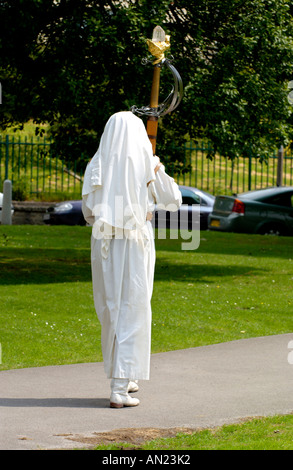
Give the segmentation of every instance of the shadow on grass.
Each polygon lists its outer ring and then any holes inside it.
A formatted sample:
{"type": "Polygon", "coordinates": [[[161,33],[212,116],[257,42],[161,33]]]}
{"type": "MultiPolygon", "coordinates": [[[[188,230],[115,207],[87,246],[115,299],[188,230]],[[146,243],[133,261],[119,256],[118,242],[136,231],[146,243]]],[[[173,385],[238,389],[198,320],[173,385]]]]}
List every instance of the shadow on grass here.
{"type": "Polygon", "coordinates": [[[91,271],[90,252],[87,250],[71,250],[49,249],[24,249],[6,248],[5,253],[0,256],[0,285],[35,284],[53,283],[74,282],[80,281],[85,282],[91,281],[91,271]]]}
{"type": "Polygon", "coordinates": [[[227,264],[223,265],[217,264],[200,265],[192,264],[170,264],[169,259],[160,259],[157,263],[155,273],[155,281],[167,281],[203,283],[210,283],[219,282],[220,279],[224,277],[246,277],[254,275],[263,274],[265,270],[247,265],[231,265],[227,264]]]}
{"type": "Polygon", "coordinates": [[[234,233],[208,232],[203,231],[200,235],[200,246],[195,250],[183,251],[181,245],[188,240],[179,239],[171,240],[167,238],[164,240],[156,239],[156,251],[166,251],[186,253],[192,255],[199,253],[202,254],[237,255],[250,257],[279,258],[287,259],[292,258],[293,246],[293,237],[286,237],[239,234],[234,233]]]}
{"type": "MultiPolygon", "coordinates": [[[[91,282],[91,264],[89,251],[85,250],[32,249],[16,249],[10,248],[5,251],[5,255],[0,257],[0,285],[7,285],[34,284],[43,284],[77,282],[91,282]]],[[[263,270],[248,265],[218,264],[198,265],[195,263],[179,262],[171,257],[163,257],[161,256],[157,258],[155,273],[155,280],[167,280],[197,282],[213,282],[210,278],[216,278],[234,276],[247,276],[263,272],[263,270]]],[[[184,261],[189,259],[185,257],[184,261]]]]}

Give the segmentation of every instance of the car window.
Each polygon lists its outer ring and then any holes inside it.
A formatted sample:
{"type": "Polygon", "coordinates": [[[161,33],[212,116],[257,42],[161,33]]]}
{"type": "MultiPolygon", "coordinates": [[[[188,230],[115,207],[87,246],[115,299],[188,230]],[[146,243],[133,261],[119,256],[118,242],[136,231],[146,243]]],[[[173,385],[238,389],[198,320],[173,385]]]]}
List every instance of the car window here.
{"type": "Polygon", "coordinates": [[[200,203],[203,207],[203,205],[206,206],[208,205],[207,201],[201,197],[200,199],[200,203]]]}
{"type": "Polygon", "coordinates": [[[288,194],[283,194],[277,195],[269,198],[264,202],[266,202],[273,205],[277,205],[285,207],[292,208],[293,206],[293,194],[291,193],[286,193],[288,194]]]}
{"type": "Polygon", "coordinates": [[[182,203],[186,205],[200,204],[200,200],[199,196],[195,195],[193,197],[187,196],[183,196],[182,199],[182,203]]]}

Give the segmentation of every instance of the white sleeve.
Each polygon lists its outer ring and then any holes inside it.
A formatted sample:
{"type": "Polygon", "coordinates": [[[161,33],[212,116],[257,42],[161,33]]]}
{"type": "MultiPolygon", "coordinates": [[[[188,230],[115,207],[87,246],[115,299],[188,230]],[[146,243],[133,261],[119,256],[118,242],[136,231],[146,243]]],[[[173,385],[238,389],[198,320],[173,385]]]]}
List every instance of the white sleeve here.
{"type": "Polygon", "coordinates": [[[146,162],[146,183],[149,184],[153,181],[155,181],[156,177],[154,170],[154,165],[153,163],[154,157],[147,154],[145,162],[146,162]]]}
{"type": "Polygon", "coordinates": [[[150,190],[152,194],[155,204],[157,204],[159,209],[164,209],[170,211],[174,211],[178,210],[182,203],[182,196],[178,186],[174,179],[167,174],[163,165],[159,169],[156,174],[156,179],[150,185],[150,190]]]}
{"type": "Polygon", "coordinates": [[[84,218],[88,224],[93,225],[95,221],[95,218],[92,211],[93,203],[92,205],[93,193],[91,193],[82,197],[82,210],[84,218]]]}

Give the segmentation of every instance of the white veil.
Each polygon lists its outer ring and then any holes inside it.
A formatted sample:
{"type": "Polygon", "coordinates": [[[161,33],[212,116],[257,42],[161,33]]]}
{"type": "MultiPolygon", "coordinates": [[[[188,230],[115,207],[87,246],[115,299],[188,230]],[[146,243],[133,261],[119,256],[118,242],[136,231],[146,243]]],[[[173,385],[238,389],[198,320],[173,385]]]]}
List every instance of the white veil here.
{"type": "Polygon", "coordinates": [[[144,225],[146,220],[148,193],[147,184],[155,179],[152,147],[142,120],[129,111],[119,112],[111,116],[106,125],[97,152],[87,166],[85,173],[82,193],[83,199],[83,211],[85,217],[90,223],[94,221],[102,233],[106,226],[126,230],[140,230],[144,225]]]}

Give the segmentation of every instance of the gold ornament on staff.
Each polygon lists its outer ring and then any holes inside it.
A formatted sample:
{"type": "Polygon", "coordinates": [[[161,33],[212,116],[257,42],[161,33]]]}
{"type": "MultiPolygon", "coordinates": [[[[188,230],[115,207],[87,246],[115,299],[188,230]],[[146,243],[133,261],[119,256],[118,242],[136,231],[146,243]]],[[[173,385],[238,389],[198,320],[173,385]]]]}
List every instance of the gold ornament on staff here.
{"type": "MultiPolygon", "coordinates": [[[[183,96],[183,85],[182,80],[178,72],[171,63],[171,60],[165,58],[165,53],[170,47],[170,36],[166,35],[164,31],[160,26],[156,26],[153,31],[152,39],[147,39],[148,48],[150,53],[155,60],[151,61],[154,67],[150,100],[150,104],[148,107],[138,108],[134,105],[130,110],[135,114],[148,116],[147,123],[147,133],[152,145],[154,155],[155,156],[158,125],[158,118],[172,111],[177,108],[183,96]],[[167,66],[174,78],[174,85],[172,91],[162,104],[160,106],[159,103],[160,71],[163,66],[167,66]]],[[[144,63],[148,63],[150,61],[145,58],[144,63]]]]}
{"type": "Polygon", "coordinates": [[[156,65],[161,62],[164,58],[165,56],[164,52],[170,48],[170,36],[166,35],[164,31],[160,26],[156,26],[156,27],[153,32],[153,35],[152,40],[148,39],[147,40],[148,48],[151,55],[155,57],[153,64],[156,65]]]}
{"type": "MultiPolygon", "coordinates": [[[[152,84],[150,100],[150,108],[157,108],[159,104],[159,97],[160,75],[161,69],[160,64],[165,57],[164,52],[170,48],[170,36],[166,36],[164,30],[160,26],[156,26],[153,32],[152,40],[147,39],[148,48],[150,53],[155,59],[153,63],[154,67],[152,84]]],[[[156,144],[158,125],[158,116],[150,116],[147,121],[147,133],[152,145],[154,156],[156,151],[156,144]]]]}

